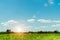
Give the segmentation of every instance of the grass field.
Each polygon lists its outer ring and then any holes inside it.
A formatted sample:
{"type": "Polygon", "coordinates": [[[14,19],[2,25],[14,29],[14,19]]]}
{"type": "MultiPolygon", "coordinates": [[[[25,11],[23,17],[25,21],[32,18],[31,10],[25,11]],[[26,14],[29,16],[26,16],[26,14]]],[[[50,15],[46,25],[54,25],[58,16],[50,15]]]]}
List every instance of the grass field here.
{"type": "Polygon", "coordinates": [[[42,34],[33,33],[29,34],[0,34],[0,40],[60,40],[60,34],[50,33],[46,34],[42,34]]]}

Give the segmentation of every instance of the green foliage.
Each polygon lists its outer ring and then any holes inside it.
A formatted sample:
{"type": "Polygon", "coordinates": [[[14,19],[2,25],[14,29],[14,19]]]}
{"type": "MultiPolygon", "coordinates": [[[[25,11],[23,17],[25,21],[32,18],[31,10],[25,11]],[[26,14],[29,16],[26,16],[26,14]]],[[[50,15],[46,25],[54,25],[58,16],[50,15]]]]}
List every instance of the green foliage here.
{"type": "Polygon", "coordinates": [[[51,33],[43,34],[31,33],[27,33],[29,34],[0,34],[0,40],[60,40],[60,34],[51,33]]]}

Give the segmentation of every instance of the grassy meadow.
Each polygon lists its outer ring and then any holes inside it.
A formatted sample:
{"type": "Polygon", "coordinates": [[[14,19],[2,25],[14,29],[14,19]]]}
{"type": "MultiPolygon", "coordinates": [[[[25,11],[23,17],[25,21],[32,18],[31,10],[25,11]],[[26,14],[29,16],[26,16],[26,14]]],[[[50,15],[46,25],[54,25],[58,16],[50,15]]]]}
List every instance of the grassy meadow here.
{"type": "Polygon", "coordinates": [[[21,33],[22,34],[17,33],[19,34],[0,34],[0,40],[60,40],[60,34],[50,33],[41,34],[35,33],[29,33],[25,34],[21,33]]]}

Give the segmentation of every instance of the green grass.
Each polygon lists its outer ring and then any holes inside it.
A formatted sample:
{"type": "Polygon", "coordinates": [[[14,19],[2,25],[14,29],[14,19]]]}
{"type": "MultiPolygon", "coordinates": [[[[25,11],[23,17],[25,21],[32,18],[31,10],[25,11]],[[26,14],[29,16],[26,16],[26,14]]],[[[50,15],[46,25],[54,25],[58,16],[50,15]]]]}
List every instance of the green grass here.
{"type": "Polygon", "coordinates": [[[46,34],[42,34],[33,33],[29,34],[0,34],[0,40],[60,40],[60,34],[50,33],[46,34]]]}

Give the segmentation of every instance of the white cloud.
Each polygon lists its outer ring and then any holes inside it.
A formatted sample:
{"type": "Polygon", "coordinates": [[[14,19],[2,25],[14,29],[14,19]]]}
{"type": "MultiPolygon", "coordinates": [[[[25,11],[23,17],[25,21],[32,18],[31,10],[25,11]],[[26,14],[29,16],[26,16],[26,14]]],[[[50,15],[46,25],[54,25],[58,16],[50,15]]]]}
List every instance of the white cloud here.
{"type": "Polygon", "coordinates": [[[47,26],[39,26],[42,28],[47,28],[47,26]]]}
{"type": "Polygon", "coordinates": [[[49,26],[43,26],[45,25],[41,26],[38,28],[40,32],[41,31],[49,31],[51,29],[47,27],[49,26]]]}
{"type": "Polygon", "coordinates": [[[60,20],[52,20],[52,22],[59,23],[60,23],[60,20]]]}
{"type": "Polygon", "coordinates": [[[49,5],[50,4],[54,4],[54,0],[48,0],[49,5]]]}
{"type": "Polygon", "coordinates": [[[43,19],[39,19],[37,20],[34,18],[30,18],[32,19],[28,19],[27,22],[34,23],[36,21],[36,22],[45,23],[60,23],[60,20],[53,20],[43,19]]]}
{"type": "Polygon", "coordinates": [[[54,2],[50,2],[50,4],[54,4],[54,2]]]}
{"type": "Polygon", "coordinates": [[[60,23],[60,20],[50,20],[44,19],[41,19],[37,20],[38,22],[45,23],[60,23]]]}
{"type": "Polygon", "coordinates": [[[50,23],[51,21],[52,20],[40,19],[36,21],[39,21],[37,22],[46,23],[50,23]]]}
{"type": "Polygon", "coordinates": [[[35,23],[35,19],[28,19],[27,22],[33,23],[34,21],[35,23]]]}
{"type": "MultiPolygon", "coordinates": [[[[28,27],[25,22],[17,21],[17,20],[8,20],[8,21],[1,23],[3,26],[6,26],[7,28],[10,27],[10,25],[13,25],[11,30],[13,31],[16,32],[16,31],[20,31],[20,32],[27,32],[30,31],[32,29],[32,30],[35,30],[34,28],[33,28],[35,25],[30,28],[30,25],[28,27]]],[[[38,27],[36,27],[37,28],[36,30],[42,29],[41,30],[49,30],[50,29],[50,30],[53,30],[53,28],[56,28],[57,27],[57,28],[60,27],[60,24],[57,24],[57,23],[60,23],[60,20],[48,20],[48,19],[38,19],[37,21],[35,18],[32,18],[27,20],[28,22],[30,22],[30,23],[35,23],[35,20],[36,22],[40,22],[40,23],[47,23],[47,25],[44,26],[43,24],[42,26],[40,25],[40,27],[39,26],[37,23],[36,26],[38,26],[38,27]],[[48,25],[48,23],[50,23],[50,25],[48,25]],[[53,25],[55,23],[55,25],[53,25]],[[51,23],[53,23],[51,24],[51,23]],[[50,26],[52,26],[50,27],[50,26]],[[49,28],[48,27],[49,27],[49,28]],[[52,27],[52,28],[51,28],[52,27]]],[[[54,29],[55,30],[55,29],[54,29]]]]}
{"type": "Polygon", "coordinates": [[[52,27],[60,27],[60,24],[54,24],[56,25],[52,25],[52,27]]]}
{"type": "Polygon", "coordinates": [[[1,23],[3,26],[6,26],[10,24],[15,24],[19,22],[14,20],[9,20],[9,21],[1,23]]]}
{"type": "Polygon", "coordinates": [[[51,26],[55,28],[54,29],[60,32],[60,24],[55,24],[51,26]]]}
{"type": "Polygon", "coordinates": [[[26,22],[33,23],[36,21],[36,15],[33,15],[32,18],[26,20],[28,21],[26,22]]]}
{"type": "Polygon", "coordinates": [[[22,23],[19,21],[11,20],[6,21],[8,22],[4,22],[0,24],[2,25],[10,28],[10,25],[13,25],[11,30],[15,32],[20,32],[18,31],[23,32],[28,32],[29,30],[29,26],[25,25],[27,24],[22,23]]]}

